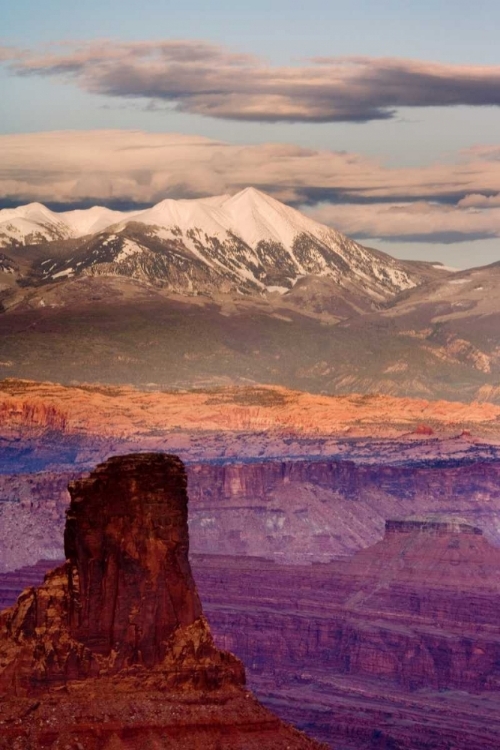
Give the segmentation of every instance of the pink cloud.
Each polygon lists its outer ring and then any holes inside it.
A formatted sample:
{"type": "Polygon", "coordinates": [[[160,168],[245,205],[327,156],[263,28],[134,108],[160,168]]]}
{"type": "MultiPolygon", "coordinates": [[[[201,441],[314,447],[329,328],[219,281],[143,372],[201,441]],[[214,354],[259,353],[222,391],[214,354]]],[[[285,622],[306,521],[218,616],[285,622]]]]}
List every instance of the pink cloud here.
{"type": "Polygon", "coordinates": [[[437,163],[420,168],[391,169],[378,161],[358,154],[302,148],[286,144],[234,145],[202,137],[133,131],[70,131],[0,136],[0,193],[7,201],[22,202],[38,201],[71,205],[85,203],[128,203],[132,205],[156,202],[166,197],[192,197],[236,192],[246,186],[253,185],[288,203],[308,206],[307,210],[315,218],[355,237],[426,239],[452,240],[500,235],[500,160],[491,159],[491,150],[478,147],[458,155],[455,162],[437,163]]]}
{"type": "Polygon", "coordinates": [[[10,62],[10,70],[17,75],[56,76],[75,83],[85,90],[108,96],[127,98],[143,97],[154,100],[172,102],[179,110],[224,119],[259,121],[363,122],[394,117],[397,108],[466,105],[477,106],[500,105],[500,66],[454,65],[393,58],[316,58],[301,66],[271,66],[254,56],[239,53],[203,41],[179,40],[128,42],[101,40],[77,45],[66,44],[58,51],[39,52],[4,49],[0,58],[10,62]]]}

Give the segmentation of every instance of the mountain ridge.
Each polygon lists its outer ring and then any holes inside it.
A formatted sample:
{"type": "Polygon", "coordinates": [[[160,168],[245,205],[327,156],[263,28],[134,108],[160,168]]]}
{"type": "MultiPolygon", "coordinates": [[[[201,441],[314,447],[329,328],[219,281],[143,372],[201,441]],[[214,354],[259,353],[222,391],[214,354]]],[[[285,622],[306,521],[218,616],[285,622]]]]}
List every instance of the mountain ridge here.
{"type": "Polygon", "coordinates": [[[37,203],[0,211],[0,246],[13,263],[27,262],[31,283],[45,283],[85,275],[114,275],[131,277],[168,287],[173,291],[190,294],[219,292],[245,294],[286,293],[302,278],[312,275],[332,279],[340,289],[347,290],[378,304],[421,284],[429,273],[429,269],[411,265],[383,253],[366,248],[330,227],[321,224],[254,188],[247,187],[235,195],[185,200],[166,199],[150,208],[138,211],[120,212],[97,206],[89,209],[56,213],[37,203]]]}
{"type": "Polygon", "coordinates": [[[500,265],[454,272],[436,263],[397,260],[377,250],[365,247],[252,188],[234,195],[178,201],[166,200],[146,210],[125,214],[101,208],[55,214],[39,204],[0,213],[0,218],[20,216],[20,230],[29,229],[24,239],[3,238],[9,245],[0,250],[0,375],[70,383],[86,381],[143,386],[153,382],[165,387],[188,388],[210,385],[269,384],[318,393],[343,394],[355,392],[454,400],[499,402],[500,349],[498,340],[500,265]],[[33,235],[37,217],[50,222],[33,235]],[[115,223],[89,234],[81,233],[111,221],[115,223]]]}

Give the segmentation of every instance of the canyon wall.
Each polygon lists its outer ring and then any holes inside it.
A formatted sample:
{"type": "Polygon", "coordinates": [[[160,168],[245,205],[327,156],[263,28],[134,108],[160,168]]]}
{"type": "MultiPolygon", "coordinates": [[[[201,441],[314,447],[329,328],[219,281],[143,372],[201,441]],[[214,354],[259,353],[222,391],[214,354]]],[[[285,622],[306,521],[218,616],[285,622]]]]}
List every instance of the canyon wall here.
{"type": "Polygon", "coordinates": [[[247,666],[250,682],[259,696],[283,716],[334,747],[448,750],[492,750],[500,745],[500,626],[497,619],[500,603],[500,550],[491,546],[479,529],[461,519],[434,516],[388,522],[383,540],[346,560],[307,566],[283,566],[267,561],[208,557],[194,558],[200,589],[218,643],[238,654],[247,666]]]}
{"type": "MultiPolygon", "coordinates": [[[[336,750],[496,750],[500,742],[500,627],[497,620],[500,603],[500,550],[491,546],[477,527],[457,517],[433,515],[387,522],[383,540],[347,559],[325,564],[285,566],[260,558],[192,555],[193,570],[217,646],[235,652],[245,664],[250,687],[271,710],[336,750]]],[[[0,576],[0,589],[10,602],[23,583],[42,575],[44,562],[34,568],[0,576]]]]}
{"type": "MultiPolygon", "coordinates": [[[[500,461],[463,462],[428,458],[424,461],[401,465],[330,460],[272,460],[194,462],[187,465],[191,501],[190,522],[192,551],[199,553],[269,557],[277,561],[297,564],[343,557],[372,544],[383,536],[385,518],[432,512],[459,514],[480,527],[491,542],[500,545],[500,461]]],[[[0,474],[0,570],[10,570],[30,564],[35,559],[49,558],[60,559],[62,555],[62,533],[69,497],[66,484],[82,472],[65,468],[60,472],[55,470],[25,474],[0,474]]]]}
{"type": "Polygon", "coordinates": [[[146,746],[176,750],[250,750],[257,746],[266,750],[321,750],[319,745],[285,724],[259,704],[245,688],[244,666],[235,656],[216,647],[203,613],[188,559],[188,544],[186,476],[182,463],[176,456],[143,453],[114,458],[99,466],[90,476],[70,484],[71,502],[68,511],[64,539],[66,562],[46,575],[41,586],[25,589],[14,606],[0,613],[0,748],[51,748],[84,747],[89,750],[142,750],[146,746]]]}
{"type": "Polygon", "coordinates": [[[380,437],[397,437],[414,432],[423,425],[429,433],[441,436],[456,435],[467,429],[474,436],[498,442],[500,406],[482,402],[463,403],[459,401],[434,400],[396,397],[387,395],[350,393],[342,396],[333,396],[264,385],[166,390],[155,387],[143,391],[127,386],[111,386],[93,385],[63,386],[56,383],[10,379],[0,380],[0,424],[3,435],[8,430],[26,435],[29,431],[60,430],[68,436],[85,434],[115,438],[147,437],[179,430],[194,432],[265,433],[295,437],[319,436],[380,437]]]}

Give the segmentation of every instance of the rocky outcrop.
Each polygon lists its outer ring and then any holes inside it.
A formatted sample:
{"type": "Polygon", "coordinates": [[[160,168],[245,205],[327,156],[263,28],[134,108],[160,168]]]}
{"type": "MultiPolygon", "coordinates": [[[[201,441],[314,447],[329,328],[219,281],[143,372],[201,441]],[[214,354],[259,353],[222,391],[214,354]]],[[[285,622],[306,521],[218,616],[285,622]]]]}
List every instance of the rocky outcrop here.
{"type": "MultiPolygon", "coordinates": [[[[271,709],[319,739],[349,750],[497,750],[500,740],[500,662],[498,612],[500,601],[500,550],[491,546],[475,525],[457,516],[431,514],[387,521],[385,539],[345,560],[327,564],[285,566],[257,557],[192,556],[195,574],[217,644],[236,653],[246,664],[251,688],[271,709]]],[[[15,587],[41,573],[42,566],[0,577],[0,586],[10,598],[15,587]]]]}
{"type": "Polygon", "coordinates": [[[72,602],[79,601],[79,608],[71,612],[70,628],[74,639],[89,645],[93,653],[108,657],[113,650],[113,670],[138,662],[151,667],[163,661],[166,655],[168,640],[178,628],[192,626],[201,616],[201,605],[188,563],[187,480],[183,464],[177,458],[146,454],[109,460],[94,471],[90,477],[70,484],[71,503],[68,512],[65,533],[65,552],[70,572],[68,593],[72,602]]]}
{"type": "Polygon", "coordinates": [[[249,681],[262,699],[317,737],[346,748],[408,748],[482,750],[499,747],[500,628],[497,620],[500,603],[500,550],[491,546],[477,527],[458,517],[433,515],[388,520],[384,540],[342,562],[308,566],[280,566],[264,560],[219,560],[206,557],[195,562],[210,621],[218,642],[238,654],[249,667],[249,681]]]}
{"type": "MultiPolygon", "coordinates": [[[[500,544],[498,517],[500,510],[500,460],[485,460],[487,452],[458,460],[427,454],[427,460],[413,461],[406,465],[388,465],[383,462],[398,459],[398,443],[386,445],[373,441],[351,446],[359,455],[357,461],[324,459],[235,461],[230,459],[187,463],[190,492],[190,524],[191,550],[197,553],[262,556],[286,563],[324,562],[351,554],[380,540],[384,533],[385,519],[416,514],[451,514],[463,516],[468,523],[481,528],[492,543],[500,544]]],[[[62,536],[69,497],[65,486],[78,472],[67,470],[59,475],[56,471],[19,475],[0,475],[0,572],[28,565],[34,558],[63,558],[62,536]]],[[[404,444],[400,444],[399,458],[404,454],[404,444]]],[[[441,447],[433,445],[428,450],[437,451],[441,447]]]]}
{"type": "Polygon", "coordinates": [[[42,586],[25,590],[14,607],[0,614],[0,748],[51,748],[82,747],[92,749],[144,748],[147,743],[156,748],[278,748],[311,749],[318,746],[268,713],[244,688],[245,674],[239,659],[215,647],[197,593],[188,560],[186,475],[181,461],[172,455],[137,454],[108,460],[86,478],[70,484],[71,499],[65,533],[66,563],[47,575],[42,586]]]}
{"type": "MultiPolygon", "coordinates": [[[[48,382],[40,383],[12,378],[0,382],[0,424],[2,435],[29,435],[31,430],[38,435],[44,430],[57,430],[69,436],[86,434],[116,439],[135,437],[144,440],[158,434],[164,439],[171,431],[183,429],[190,432],[269,433],[266,442],[282,437],[290,441],[314,436],[316,441],[333,436],[405,437],[409,440],[456,435],[467,428],[474,436],[488,436],[498,443],[500,407],[489,403],[472,403],[370,394],[364,395],[353,393],[338,396],[318,395],[282,387],[261,385],[240,387],[200,388],[190,392],[176,389],[166,391],[157,386],[153,392],[125,386],[108,386],[94,385],[64,386],[48,382]]],[[[189,363],[195,355],[183,358],[189,363]]]]}

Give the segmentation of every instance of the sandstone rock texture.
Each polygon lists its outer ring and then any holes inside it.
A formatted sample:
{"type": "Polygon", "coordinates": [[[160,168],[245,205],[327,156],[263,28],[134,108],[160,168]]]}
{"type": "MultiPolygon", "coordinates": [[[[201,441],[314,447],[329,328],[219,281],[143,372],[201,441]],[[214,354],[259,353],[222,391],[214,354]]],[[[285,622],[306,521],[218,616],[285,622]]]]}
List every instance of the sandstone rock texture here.
{"type": "Polygon", "coordinates": [[[240,660],[215,646],[202,610],[188,561],[186,474],[182,462],[174,456],[144,453],[109,459],[86,478],[71,483],[65,538],[66,563],[47,575],[42,586],[25,590],[14,606],[0,614],[0,748],[19,750],[83,748],[87,750],[141,750],[146,747],[198,750],[271,748],[316,749],[318,745],[284,724],[262,707],[244,687],[245,673],[240,660]]]}
{"type": "MultiPolygon", "coordinates": [[[[269,557],[280,563],[303,564],[310,561],[325,561],[353,554],[383,538],[385,519],[416,514],[441,513],[460,515],[483,530],[486,538],[496,545],[500,545],[500,461],[480,459],[455,461],[427,454],[426,460],[393,465],[384,462],[398,459],[398,443],[387,447],[387,455],[381,455],[386,448],[375,441],[357,443],[358,461],[312,458],[235,461],[228,459],[187,463],[190,500],[190,550],[195,553],[269,557]]],[[[54,471],[0,475],[0,572],[29,565],[33,560],[64,557],[62,540],[66,509],[70,500],[66,486],[81,471],[72,473],[66,469],[60,473],[54,471]]],[[[399,458],[404,450],[400,445],[399,458]]]]}
{"type": "Polygon", "coordinates": [[[24,380],[7,379],[0,382],[0,425],[2,432],[7,429],[39,432],[45,429],[59,430],[68,435],[84,433],[125,439],[132,435],[150,438],[154,430],[166,435],[170,430],[249,432],[271,431],[278,434],[301,435],[399,436],[410,433],[421,435],[421,424],[425,422],[425,434],[454,435],[467,428],[475,435],[500,440],[499,420],[500,406],[489,403],[463,403],[452,401],[355,394],[338,396],[318,395],[279,387],[265,386],[205,388],[171,391],[157,389],[151,392],[124,386],[81,385],[72,387],[24,380]]]}
{"type": "MultiPolygon", "coordinates": [[[[387,520],[384,540],[351,557],[328,564],[284,566],[262,558],[192,555],[192,564],[217,646],[234,651],[245,663],[250,686],[270,710],[338,750],[497,750],[500,745],[500,629],[497,621],[500,604],[500,550],[491,546],[475,524],[456,516],[433,514],[387,520]]],[[[45,561],[31,568],[0,576],[0,594],[8,604],[23,585],[40,579],[50,563],[45,561]]]]}
{"type": "Polygon", "coordinates": [[[214,557],[194,560],[200,587],[218,644],[235,652],[248,666],[250,683],[263,701],[312,735],[345,749],[388,748],[395,750],[492,750],[500,746],[500,550],[491,546],[478,527],[456,516],[430,514],[387,521],[385,539],[344,561],[310,566],[281,566],[261,559],[219,560],[214,557]]]}
{"type": "Polygon", "coordinates": [[[163,451],[178,454],[188,467],[191,500],[190,527],[193,552],[267,556],[284,563],[323,561],[349,554],[382,538],[385,518],[416,513],[441,512],[459,513],[481,526],[488,538],[500,544],[500,432],[499,407],[488,404],[468,404],[354,395],[335,398],[264,386],[200,389],[194,392],[143,392],[127,387],[80,386],[67,388],[56,384],[12,380],[0,382],[0,571],[12,570],[45,558],[61,559],[68,484],[113,454],[143,451],[163,451]]]}
{"type": "Polygon", "coordinates": [[[284,562],[302,562],[305,558],[323,560],[352,552],[381,538],[386,517],[417,512],[483,512],[482,526],[491,538],[500,537],[496,516],[498,512],[498,481],[494,476],[500,463],[499,407],[488,404],[467,404],[386,397],[353,395],[333,398],[266,386],[201,389],[194,392],[142,392],[132,388],[91,385],[75,387],[8,379],[0,384],[0,571],[25,566],[41,558],[60,559],[68,481],[77,478],[111,455],[140,451],[165,451],[179,455],[188,466],[192,499],[190,522],[193,548],[199,552],[271,556],[284,562]],[[459,488],[456,506],[448,504],[455,471],[459,488]],[[472,464],[487,467],[476,472],[472,464]]]}

